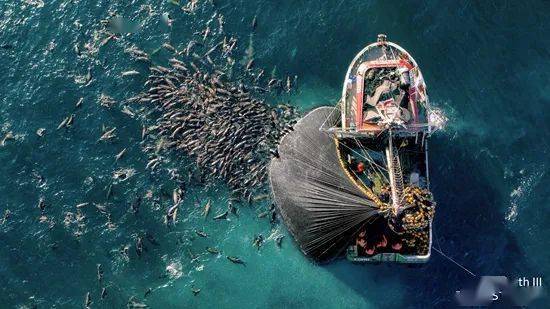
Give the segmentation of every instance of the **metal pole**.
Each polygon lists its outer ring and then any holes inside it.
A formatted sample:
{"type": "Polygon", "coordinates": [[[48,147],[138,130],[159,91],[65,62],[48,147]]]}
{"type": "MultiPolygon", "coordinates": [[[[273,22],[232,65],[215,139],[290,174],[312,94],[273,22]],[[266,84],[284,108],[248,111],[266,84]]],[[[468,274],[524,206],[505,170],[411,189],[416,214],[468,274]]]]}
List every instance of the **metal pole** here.
{"type": "Polygon", "coordinates": [[[392,138],[393,140],[392,131],[390,127],[389,132],[389,140],[388,147],[386,150],[386,155],[388,163],[388,169],[390,181],[390,185],[392,197],[392,200],[394,215],[397,215],[399,206],[399,198],[397,190],[396,190],[394,165],[393,164],[394,158],[393,149],[393,145],[392,138]]]}

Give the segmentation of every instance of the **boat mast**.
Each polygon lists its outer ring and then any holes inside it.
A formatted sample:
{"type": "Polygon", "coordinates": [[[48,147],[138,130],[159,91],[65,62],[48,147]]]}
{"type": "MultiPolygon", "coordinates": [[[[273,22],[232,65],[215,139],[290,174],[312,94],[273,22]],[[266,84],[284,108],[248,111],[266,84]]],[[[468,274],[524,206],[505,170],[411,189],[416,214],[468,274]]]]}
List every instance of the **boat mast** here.
{"type": "Polygon", "coordinates": [[[389,142],[385,152],[386,152],[386,156],[389,176],[391,192],[392,199],[392,203],[394,215],[398,214],[401,204],[401,199],[403,192],[404,188],[403,177],[398,152],[394,149],[393,142],[393,138],[392,131],[393,130],[389,129],[389,142]]]}

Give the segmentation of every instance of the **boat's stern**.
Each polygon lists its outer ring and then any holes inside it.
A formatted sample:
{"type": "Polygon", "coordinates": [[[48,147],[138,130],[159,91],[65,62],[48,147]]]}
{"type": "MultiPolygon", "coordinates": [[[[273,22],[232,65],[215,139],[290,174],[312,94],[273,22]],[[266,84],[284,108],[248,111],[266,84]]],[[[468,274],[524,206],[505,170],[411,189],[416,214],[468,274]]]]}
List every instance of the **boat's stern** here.
{"type": "Polygon", "coordinates": [[[383,252],[370,255],[361,254],[361,247],[356,244],[349,246],[346,251],[346,259],[355,263],[369,263],[376,264],[385,262],[388,263],[411,264],[423,264],[429,261],[431,255],[432,239],[432,224],[430,221],[429,230],[429,245],[426,252],[422,253],[418,252],[417,254],[412,253],[394,252],[383,252]]]}

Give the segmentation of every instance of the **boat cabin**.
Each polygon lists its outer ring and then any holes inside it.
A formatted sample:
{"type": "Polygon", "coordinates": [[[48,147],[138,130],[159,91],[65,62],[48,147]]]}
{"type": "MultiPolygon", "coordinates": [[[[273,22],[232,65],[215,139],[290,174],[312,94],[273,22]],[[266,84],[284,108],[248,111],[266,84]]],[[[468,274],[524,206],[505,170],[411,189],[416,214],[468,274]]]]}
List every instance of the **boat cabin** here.
{"type": "Polygon", "coordinates": [[[425,84],[421,73],[414,59],[401,47],[393,43],[386,41],[385,35],[380,35],[377,42],[369,45],[358,54],[351,64],[346,75],[341,103],[341,128],[340,133],[350,133],[377,134],[391,126],[396,127],[399,132],[412,135],[429,129],[426,112],[429,107],[425,84]]]}

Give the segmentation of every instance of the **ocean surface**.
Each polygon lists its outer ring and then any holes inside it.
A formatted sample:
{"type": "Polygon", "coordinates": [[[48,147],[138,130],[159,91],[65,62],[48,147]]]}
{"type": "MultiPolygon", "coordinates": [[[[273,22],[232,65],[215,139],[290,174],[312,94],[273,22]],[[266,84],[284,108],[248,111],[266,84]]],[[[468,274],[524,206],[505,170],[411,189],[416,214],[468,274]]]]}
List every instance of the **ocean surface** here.
{"type": "MultiPolygon", "coordinates": [[[[141,119],[123,114],[119,104],[107,109],[98,103],[102,93],[119,103],[143,90],[148,66],[132,59],[124,50],[130,43],[150,53],[166,42],[182,50],[195,32],[203,30],[215,11],[224,16],[225,31],[239,39],[239,49],[255,56],[257,66],[280,77],[298,75],[296,90],[289,95],[269,97],[268,103],[289,102],[304,112],[318,106],[337,104],[347,66],[356,53],[382,33],[409,51],[422,68],[432,104],[442,109],[449,119],[446,129],[430,139],[430,179],[438,207],[434,224],[436,241],[444,253],[476,275],[504,275],[510,278],[541,276],[550,279],[550,251],[548,247],[550,215],[550,1],[330,1],[272,0],[198,1],[194,14],[181,11],[186,2],[139,1],[3,0],[0,5],[0,139],[11,133],[0,149],[0,308],[82,308],[88,291],[94,308],[123,308],[132,296],[153,308],[447,308],[455,305],[454,292],[475,281],[472,275],[435,251],[429,263],[418,269],[397,265],[353,265],[343,260],[317,266],[302,255],[282,224],[272,226],[267,218],[257,217],[269,207],[269,200],[239,207],[239,216],[226,221],[203,219],[201,205],[212,199],[212,215],[225,211],[229,194],[223,184],[190,183],[176,227],[166,228],[162,217],[170,203],[174,183],[167,173],[145,169],[147,158],[141,147],[141,119]],[[134,32],[99,45],[98,28],[113,13],[138,25],[134,32]],[[114,171],[122,167],[135,170],[133,177],[114,185],[111,198],[105,195],[114,171]],[[152,235],[158,244],[145,240],[146,251],[138,258],[134,249],[137,236],[152,235]],[[81,208],[82,226],[65,220],[67,212],[76,213],[76,204],[91,203],[81,208]],[[117,128],[114,141],[98,142],[103,126],[117,128]],[[97,278],[97,265],[102,264],[107,295],[102,301],[97,278]],[[150,192],[158,199],[144,199],[137,215],[129,211],[131,203],[150,192]],[[57,130],[58,124],[71,113],[75,115],[71,128],[57,130]],[[268,239],[259,250],[251,245],[257,233],[268,239]],[[95,205],[105,207],[111,214],[112,229],[95,205]],[[246,266],[230,263],[224,255],[240,256],[246,266]],[[274,244],[274,235],[285,234],[281,249],[274,244]],[[141,75],[121,77],[121,71],[138,70],[141,75]],[[210,238],[196,237],[195,229],[208,231],[210,238]],[[171,28],[162,20],[165,12],[174,20],[171,28]],[[207,253],[205,247],[218,247],[222,255],[207,253]],[[126,147],[128,152],[116,163],[114,156],[126,147]],[[43,215],[37,205],[42,197],[46,207],[43,215]],[[128,259],[118,252],[129,245],[128,259]],[[251,22],[257,15],[257,29],[252,31],[251,22]],[[43,138],[35,132],[45,127],[43,138]],[[74,105],[82,97],[82,107],[74,105]]],[[[183,155],[174,155],[168,164],[183,169],[189,162],[183,155]]],[[[541,299],[532,307],[544,307],[541,299]]]]}

